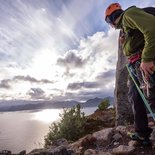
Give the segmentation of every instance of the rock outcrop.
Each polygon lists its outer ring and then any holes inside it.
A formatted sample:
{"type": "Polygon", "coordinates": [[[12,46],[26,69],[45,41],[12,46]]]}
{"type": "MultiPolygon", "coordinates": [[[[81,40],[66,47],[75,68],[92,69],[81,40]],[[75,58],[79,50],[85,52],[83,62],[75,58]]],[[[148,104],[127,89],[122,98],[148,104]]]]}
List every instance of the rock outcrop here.
{"type": "Polygon", "coordinates": [[[127,70],[125,65],[127,64],[127,60],[123,53],[122,46],[121,48],[121,44],[119,41],[118,54],[118,58],[116,72],[116,77],[115,94],[115,98],[116,116],[116,125],[125,125],[126,122],[130,121],[133,116],[132,111],[131,104],[129,104],[128,99],[127,93],[128,95],[127,79],[128,75],[127,70]]]}
{"type": "MultiPolygon", "coordinates": [[[[127,126],[129,127],[123,126],[117,126],[119,127],[110,128],[106,128],[91,134],[87,135],[84,137],[73,143],[69,144],[67,144],[65,139],[65,144],[60,144],[60,146],[52,146],[52,145],[47,149],[36,149],[27,154],[30,155],[43,155],[41,154],[48,155],[97,155],[138,155],[143,154],[152,155],[152,154],[155,150],[155,136],[152,140],[153,142],[153,146],[148,148],[137,147],[134,141],[130,140],[127,135],[127,132],[131,130],[133,126],[127,126]]],[[[60,141],[64,141],[64,139],[62,140],[58,140],[60,141]]],[[[155,129],[154,127],[154,131],[155,133],[155,129]]]]}

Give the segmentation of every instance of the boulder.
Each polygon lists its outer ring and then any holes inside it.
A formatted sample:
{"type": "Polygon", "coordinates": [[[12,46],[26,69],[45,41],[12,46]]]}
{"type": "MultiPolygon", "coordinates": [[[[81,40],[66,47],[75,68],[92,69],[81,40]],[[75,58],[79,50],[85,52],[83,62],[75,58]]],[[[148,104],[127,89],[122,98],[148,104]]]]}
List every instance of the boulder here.
{"type": "Polygon", "coordinates": [[[68,141],[64,138],[62,138],[57,140],[56,140],[52,142],[52,145],[57,146],[64,145],[68,145],[68,141]]]}
{"type": "Polygon", "coordinates": [[[100,155],[112,155],[112,154],[108,152],[103,152],[101,151],[97,154],[100,155]]]}
{"type": "Polygon", "coordinates": [[[89,149],[85,151],[84,154],[85,155],[97,155],[98,154],[96,150],[90,149],[89,149]]]}
{"type": "Polygon", "coordinates": [[[117,134],[114,134],[112,138],[113,138],[114,141],[118,141],[123,138],[121,134],[119,133],[115,133],[117,134]]]}
{"type": "Polygon", "coordinates": [[[120,125],[116,127],[115,130],[117,132],[122,134],[126,134],[127,132],[127,127],[125,126],[120,125]]]}
{"type": "Polygon", "coordinates": [[[114,155],[132,155],[132,154],[135,149],[135,147],[131,146],[121,145],[118,147],[113,149],[113,151],[112,151],[114,155]]]}
{"type": "Polygon", "coordinates": [[[67,155],[72,155],[76,153],[71,149],[69,149],[65,146],[58,146],[58,147],[51,149],[37,149],[33,150],[29,153],[27,154],[30,155],[62,155],[60,154],[67,155]]]}
{"type": "Polygon", "coordinates": [[[108,145],[110,142],[112,138],[113,132],[113,128],[108,128],[101,130],[97,132],[93,133],[93,138],[94,136],[97,140],[97,143],[100,145],[108,145]]]}
{"type": "Polygon", "coordinates": [[[92,134],[90,134],[81,139],[80,146],[84,148],[87,148],[94,147],[97,140],[96,137],[92,136],[92,134]]]}

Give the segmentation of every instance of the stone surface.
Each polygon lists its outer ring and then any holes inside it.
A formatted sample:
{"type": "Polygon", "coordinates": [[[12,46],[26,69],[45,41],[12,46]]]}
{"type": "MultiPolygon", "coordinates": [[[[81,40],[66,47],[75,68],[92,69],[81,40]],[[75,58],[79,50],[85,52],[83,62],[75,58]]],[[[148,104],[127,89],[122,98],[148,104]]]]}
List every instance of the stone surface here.
{"type": "Polygon", "coordinates": [[[113,140],[117,141],[123,138],[121,134],[119,133],[115,133],[117,134],[114,134],[112,138],[113,138],[113,140]]]}
{"type": "Polygon", "coordinates": [[[59,146],[53,149],[37,149],[33,150],[29,153],[27,154],[30,155],[62,155],[60,154],[67,155],[74,155],[75,153],[73,150],[69,149],[65,146],[59,146]]]}
{"type": "Polygon", "coordinates": [[[1,152],[0,150],[0,155],[12,155],[12,152],[8,150],[2,150],[1,152]]]}
{"type": "Polygon", "coordinates": [[[132,155],[132,154],[135,149],[133,146],[129,146],[121,145],[118,147],[113,149],[113,154],[118,155],[127,155],[131,154],[132,155]]]}
{"type": "Polygon", "coordinates": [[[154,126],[153,131],[151,134],[150,138],[151,140],[155,140],[155,128],[154,126]]]}
{"type": "Polygon", "coordinates": [[[115,130],[122,134],[126,133],[127,131],[127,130],[126,126],[124,126],[120,125],[116,127],[115,130]]]}
{"type": "Polygon", "coordinates": [[[113,145],[115,146],[121,144],[118,142],[114,142],[113,145]]]}
{"type": "Polygon", "coordinates": [[[134,148],[137,144],[137,141],[134,141],[132,140],[128,142],[128,146],[133,146],[134,148]]]}
{"type": "Polygon", "coordinates": [[[98,154],[96,150],[90,149],[89,149],[85,151],[84,154],[85,155],[97,155],[98,154]]]}
{"type": "MultiPolygon", "coordinates": [[[[73,143],[69,144],[68,143],[64,143],[62,142],[66,142],[66,140],[62,140],[58,141],[62,143],[56,143],[59,144],[64,144],[66,145],[54,146],[56,145],[51,145],[47,148],[37,149],[35,149],[26,155],[134,155],[138,155],[142,154],[153,155],[155,151],[155,141],[151,141],[153,142],[153,146],[148,149],[140,146],[141,147],[137,146],[135,141],[131,141],[128,137],[127,132],[134,126],[130,126],[124,127],[125,126],[120,126],[118,127],[110,128],[106,128],[94,133],[90,134],[87,135],[73,143]],[[120,130],[121,131],[126,132],[126,134],[121,134],[120,130]]],[[[0,155],[12,155],[12,154],[11,151],[3,150],[5,151],[0,151],[0,155]]],[[[13,155],[25,155],[27,151],[23,151],[21,152],[13,155]]],[[[153,129],[154,129],[152,134],[154,134],[155,130],[155,126],[153,129]]]]}
{"type": "Polygon", "coordinates": [[[101,130],[97,132],[93,133],[93,138],[94,136],[97,140],[98,144],[103,145],[108,145],[108,142],[109,144],[112,138],[113,132],[113,128],[107,128],[102,130],[101,130]]]}
{"type": "Polygon", "coordinates": [[[97,140],[94,136],[91,135],[93,134],[90,134],[81,139],[80,146],[84,148],[87,148],[94,147],[97,140]]]}
{"type": "Polygon", "coordinates": [[[22,150],[24,151],[22,151],[17,155],[26,155],[26,150],[22,150]]]}
{"type": "Polygon", "coordinates": [[[56,140],[52,142],[52,145],[57,146],[64,145],[68,145],[68,141],[64,138],[62,138],[57,140],[56,140]]]}
{"type": "Polygon", "coordinates": [[[123,53],[122,48],[120,42],[119,43],[118,54],[118,58],[116,70],[116,79],[115,90],[114,95],[115,93],[115,98],[116,116],[116,125],[125,125],[126,122],[131,121],[133,116],[132,111],[131,104],[129,104],[128,100],[127,91],[128,93],[127,80],[128,74],[127,70],[125,66],[126,63],[127,65],[127,60],[123,53]]]}
{"type": "Polygon", "coordinates": [[[89,149],[85,151],[84,154],[85,155],[113,155],[111,153],[107,152],[97,151],[93,149],[89,149]]]}
{"type": "Polygon", "coordinates": [[[111,153],[107,152],[101,152],[101,151],[97,154],[100,155],[113,155],[111,153]]]}

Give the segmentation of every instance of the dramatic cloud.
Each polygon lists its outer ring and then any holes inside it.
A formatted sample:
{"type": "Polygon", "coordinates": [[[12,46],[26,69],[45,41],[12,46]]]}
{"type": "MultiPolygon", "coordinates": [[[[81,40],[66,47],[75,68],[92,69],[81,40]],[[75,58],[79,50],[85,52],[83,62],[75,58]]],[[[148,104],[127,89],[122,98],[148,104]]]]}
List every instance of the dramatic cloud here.
{"type": "Polygon", "coordinates": [[[28,75],[26,76],[16,76],[11,79],[4,79],[0,81],[0,88],[10,89],[11,87],[11,83],[16,83],[16,81],[23,81],[33,83],[49,84],[50,84],[54,83],[53,82],[46,79],[44,79],[38,80],[28,75]]]}
{"type": "Polygon", "coordinates": [[[27,93],[27,95],[31,96],[30,97],[30,99],[46,99],[45,92],[40,88],[31,88],[27,93]]]}
{"type": "Polygon", "coordinates": [[[69,68],[76,68],[77,67],[78,68],[83,66],[85,62],[81,57],[76,55],[77,54],[73,52],[75,51],[68,51],[64,56],[63,58],[58,58],[57,63],[58,65],[63,66],[69,68]]]}
{"type": "Polygon", "coordinates": [[[6,89],[10,89],[11,87],[9,83],[11,81],[8,79],[4,80],[3,79],[0,83],[0,88],[6,89]]]}
{"type": "MultiPolygon", "coordinates": [[[[50,98],[63,100],[68,99],[86,100],[90,98],[113,95],[115,82],[115,72],[117,59],[118,39],[117,40],[119,31],[113,29],[104,22],[104,12],[105,8],[110,2],[104,0],[98,1],[90,0],[88,1],[80,0],[6,0],[1,0],[0,11],[1,12],[0,17],[0,68],[1,73],[0,80],[0,99],[41,99],[45,99],[50,98]]],[[[132,5],[136,5],[142,7],[155,5],[154,0],[146,1],[142,3],[138,0],[126,2],[121,0],[122,7],[125,9],[132,5]]]]}
{"type": "Polygon", "coordinates": [[[101,88],[105,86],[109,83],[112,82],[113,84],[115,77],[115,70],[113,69],[106,71],[98,74],[96,77],[96,81],[92,82],[79,82],[69,83],[68,87],[67,88],[67,89],[72,90],[79,90],[83,88],[92,88],[90,89],[97,88],[101,88]]]}
{"type": "Polygon", "coordinates": [[[65,70],[64,75],[68,75],[68,77],[76,78],[77,81],[86,81],[86,80],[90,81],[89,79],[94,77],[97,76],[98,72],[102,72],[105,70],[113,69],[115,67],[117,58],[117,43],[118,31],[117,31],[110,29],[108,36],[103,32],[98,32],[94,34],[93,35],[81,40],[79,45],[77,49],[70,50],[70,51],[66,53],[63,57],[58,59],[57,64],[61,65],[65,70]]]}
{"type": "Polygon", "coordinates": [[[99,83],[95,82],[78,82],[80,83],[76,82],[78,83],[71,83],[68,85],[68,89],[74,90],[78,90],[82,88],[95,88],[99,87],[99,83]]]}
{"type": "Polygon", "coordinates": [[[109,82],[110,80],[114,80],[115,76],[115,74],[116,70],[114,69],[110,69],[112,70],[105,71],[101,73],[100,73],[96,76],[96,80],[101,81],[109,82]]]}
{"type": "Polygon", "coordinates": [[[43,83],[48,84],[49,83],[53,83],[53,82],[46,79],[44,79],[38,80],[28,75],[26,76],[16,76],[11,80],[14,81],[14,80],[25,81],[31,82],[34,83],[32,82],[37,83],[43,83]]]}
{"type": "MultiPolygon", "coordinates": [[[[24,95],[25,91],[26,93],[32,99],[37,99],[37,98],[41,99],[41,96],[44,100],[48,95],[48,98],[53,98],[53,99],[57,98],[61,99],[78,98],[80,101],[80,97],[83,99],[88,99],[91,97],[93,98],[97,96],[101,96],[105,94],[109,94],[109,95],[113,94],[114,89],[115,73],[115,66],[117,55],[117,40],[118,32],[113,30],[109,30],[108,36],[103,32],[98,32],[86,38],[81,40],[79,46],[75,49],[70,50],[65,52],[64,56],[58,58],[55,65],[53,63],[53,69],[51,73],[53,77],[52,80],[46,79],[42,79],[38,80],[38,78],[33,77],[29,75],[26,76],[20,75],[12,77],[6,84],[12,84],[15,86],[12,88],[17,88],[21,91],[20,96],[24,95]],[[40,84],[39,86],[41,90],[44,90],[44,93],[37,89],[31,89],[27,87],[32,86],[25,83],[25,90],[20,86],[24,84],[23,82],[27,82],[32,83],[34,88],[38,86],[33,84],[40,84]],[[60,92],[54,91],[59,88],[60,92]],[[80,96],[78,97],[76,96],[76,92],[80,96]],[[112,61],[110,63],[109,60],[111,57],[112,61]],[[112,42],[109,45],[109,39],[112,42]],[[46,84],[43,88],[42,84],[46,84]],[[83,97],[82,93],[86,94],[83,97]],[[26,90],[31,90],[27,92],[26,90]],[[113,47],[110,45],[113,44],[113,47]],[[91,91],[93,92],[91,95],[91,91]],[[73,94],[71,95],[68,94],[73,94]]],[[[51,70],[47,71],[47,75],[51,72],[49,71],[51,70]]],[[[41,56],[38,60],[42,60],[41,56]]]]}

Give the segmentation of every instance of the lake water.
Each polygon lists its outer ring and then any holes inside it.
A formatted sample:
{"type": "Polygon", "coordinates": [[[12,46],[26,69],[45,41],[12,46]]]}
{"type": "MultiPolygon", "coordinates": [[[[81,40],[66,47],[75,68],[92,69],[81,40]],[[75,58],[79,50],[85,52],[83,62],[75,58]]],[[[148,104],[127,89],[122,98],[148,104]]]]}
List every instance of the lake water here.
{"type": "MultiPolygon", "coordinates": [[[[53,122],[58,120],[59,119],[59,115],[62,111],[62,109],[43,109],[45,110],[31,111],[26,111],[10,112],[6,112],[0,113],[0,150],[11,150],[13,154],[14,153],[18,153],[23,150],[27,150],[27,153],[34,149],[35,148],[39,148],[43,147],[44,143],[44,136],[48,133],[49,127],[49,125],[53,122]]],[[[82,111],[85,112],[85,115],[88,115],[94,112],[97,108],[98,107],[89,107],[87,108],[83,108],[82,111]]]]}

